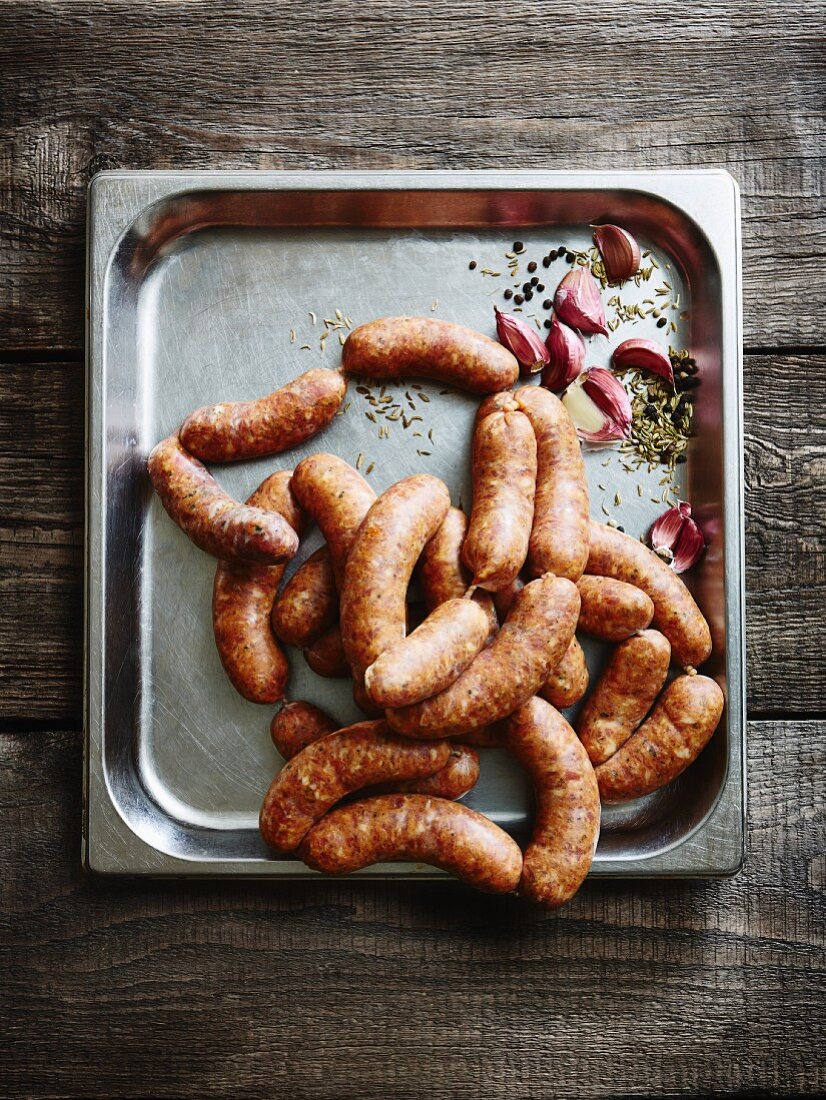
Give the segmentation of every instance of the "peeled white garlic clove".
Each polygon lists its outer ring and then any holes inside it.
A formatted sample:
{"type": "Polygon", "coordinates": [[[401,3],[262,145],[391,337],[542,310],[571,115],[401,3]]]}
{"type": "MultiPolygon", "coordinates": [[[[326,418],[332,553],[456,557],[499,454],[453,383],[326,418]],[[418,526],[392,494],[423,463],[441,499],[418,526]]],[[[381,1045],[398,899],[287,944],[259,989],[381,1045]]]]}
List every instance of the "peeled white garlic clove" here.
{"type": "Polygon", "coordinates": [[[653,340],[641,338],[632,338],[624,341],[614,349],[612,356],[612,364],[614,368],[619,370],[630,369],[637,369],[649,371],[663,377],[673,386],[674,382],[673,367],[668,353],[658,344],[653,340]]]}
{"type": "Polygon", "coordinates": [[[699,559],[706,547],[701,529],[692,517],[690,504],[678,501],[678,505],[668,509],[654,524],[650,533],[650,540],[652,548],[659,556],[668,561],[675,573],[683,573],[693,566],[699,559]]]}
{"type": "Polygon", "coordinates": [[[549,351],[539,334],[519,319],[503,312],[494,306],[496,317],[497,334],[500,341],[515,357],[521,365],[525,367],[532,373],[539,371],[550,361],[549,351]]]}
{"type": "Polygon", "coordinates": [[[592,226],[594,241],[602,256],[607,277],[612,282],[623,281],[638,273],[641,261],[641,251],[634,237],[626,230],[612,224],[592,226]]]}
{"type": "Polygon", "coordinates": [[[563,277],[555,293],[554,308],[557,315],[562,322],[583,333],[608,335],[604,310],[598,286],[589,268],[578,264],[563,277]]]}
{"type": "Polygon", "coordinates": [[[550,361],[543,372],[542,385],[555,392],[560,392],[572,383],[581,373],[585,363],[585,347],[581,336],[574,330],[561,322],[554,312],[551,317],[551,324],[546,343],[550,361]]]}
{"type": "Polygon", "coordinates": [[[610,442],[627,436],[632,417],[630,401],[623,387],[611,372],[603,368],[592,368],[579,377],[564,394],[562,400],[572,419],[581,439],[592,443],[610,442]]]}

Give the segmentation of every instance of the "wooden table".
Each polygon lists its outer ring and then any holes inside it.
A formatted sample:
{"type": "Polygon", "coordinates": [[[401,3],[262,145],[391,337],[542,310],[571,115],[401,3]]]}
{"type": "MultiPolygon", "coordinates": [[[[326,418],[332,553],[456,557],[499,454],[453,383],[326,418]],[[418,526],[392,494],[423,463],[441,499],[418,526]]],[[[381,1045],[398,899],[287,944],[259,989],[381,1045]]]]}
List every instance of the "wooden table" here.
{"type": "Polygon", "coordinates": [[[695,4],[482,2],[246,3],[20,1],[0,4],[0,423],[1,534],[0,933],[0,1093],[11,1096],[522,1097],[816,1091],[824,1088],[824,704],[826,401],[823,184],[824,4],[701,1],[695,4]],[[98,882],[80,870],[84,368],[83,363],[84,202],[88,179],[101,168],[718,167],[732,171],[743,189],[748,601],[749,856],[744,872],[730,882],[589,883],[566,910],[550,915],[446,886],[98,882]]]}

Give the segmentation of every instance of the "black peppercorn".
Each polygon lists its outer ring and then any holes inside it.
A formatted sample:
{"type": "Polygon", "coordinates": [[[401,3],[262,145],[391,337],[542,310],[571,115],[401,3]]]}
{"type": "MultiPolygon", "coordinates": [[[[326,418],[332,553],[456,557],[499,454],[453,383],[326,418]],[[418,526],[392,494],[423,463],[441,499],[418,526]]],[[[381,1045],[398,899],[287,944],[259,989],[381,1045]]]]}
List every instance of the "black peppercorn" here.
{"type": "Polygon", "coordinates": [[[536,287],[539,281],[537,277],[533,276],[530,281],[530,283],[532,287],[536,287]]]}
{"type": "Polygon", "coordinates": [[[521,241],[515,241],[513,244],[513,252],[520,252],[524,250],[524,243],[521,241]]]}
{"type": "Polygon", "coordinates": [[[525,301],[529,301],[533,299],[533,293],[530,289],[525,292],[525,293],[524,297],[525,301]]]}
{"type": "Polygon", "coordinates": [[[683,452],[676,457],[676,464],[683,464],[687,461],[687,457],[683,452]]]}
{"type": "Polygon", "coordinates": [[[537,282],[536,287],[537,292],[541,292],[545,290],[545,284],[544,284],[537,282]]]}
{"type": "Polygon", "coordinates": [[[551,299],[545,299],[542,304],[544,309],[548,310],[552,308],[553,303],[551,299]]]}
{"type": "Polygon", "coordinates": [[[513,300],[515,304],[520,305],[525,301],[522,295],[517,293],[514,296],[513,300]]]}
{"type": "Polygon", "coordinates": [[[567,251],[565,254],[565,258],[568,263],[573,263],[576,257],[573,252],[567,251]]]}
{"type": "Polygon", "coordinates": [[[533,272],[537,270],[537,263],[534,261],[532,261],[527,265],[527,269],[529,272],[533,272]]]}
{"type": "Polygon", "coordinates": [[[469,269],[472,270],[476,269],[477,265],[477,261],[473,260],[469,262],[469,269]]]}
{"type": "Polygon", "coordinates": [[[528,280],[522,285],[522,290],[526,292],[530,290],[531,290],[531,284],[528,280]]]}
{"type": "Polygon", "coordinates": [[[551,255],[546,255],[542,260],[542,266],[545,268],[549,268],[551,263],[551,255]]]}
{"type": "Polygon", "coordinates": [[[513,297],[513,290],[510,288],[505,288],[503,295],[505,299],[509,299],[513,297]]]}
{"type": "Polygon", "coordinates": [[[657,328],[664,328],[667,323],[667,318],[661,316],[657,321],[657,328]]]}
{"type": "Polygon", "coordinates": [[[544,326],[547,330],[551,328],[551,323],[550,319],[545,319],[544,324],[544,326]]]}
{"type": "Polygon", "coordinates": [[[625,528],[621,525],[617,525],[617,531],[622,532],[620,533],[625,533],[625,528]]]}

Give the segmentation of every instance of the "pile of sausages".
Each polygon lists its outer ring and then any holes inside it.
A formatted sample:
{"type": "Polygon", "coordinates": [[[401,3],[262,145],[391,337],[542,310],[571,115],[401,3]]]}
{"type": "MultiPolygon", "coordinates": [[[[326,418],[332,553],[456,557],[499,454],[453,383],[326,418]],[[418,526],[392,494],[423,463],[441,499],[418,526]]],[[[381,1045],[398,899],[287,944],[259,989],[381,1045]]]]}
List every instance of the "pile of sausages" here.
{"type": "Polygon", "coordinates": [[[302,648],[309,666],[322,676],[352,676],[355,701],[369,719],[345,729],[307,701],[286,702],[272,720],[271,737],[287,763],[271,783],[260,812],[261,835],[275,852],[294,853],[313,869],[341,875],[387,859],[435,864],[481,890],[518,893],[549,908],[563,904],[578,890],[590,866],[599,836],[600,803],[636,799],[671,781],[698,756],[720,721],[724,696],[715,681],[696,672],[712,651],[708,625],[682,580],[635,538],[589,519],[588,491],[577,432],[561,402],[541,386],[518,387],[519,364],[505,347],[461,326],[429,318],[385,318],[354,329],[344,345],[342,371],[313,370],[260,401],[220,405],[198,410],[148,457],[150,477],[168,513],[199,547],[218,558],[212,615],[218,652],[231,682],[246,699],[267,704],[283,699],[290,670],[281,643],[302,648]],[[385,379],[430,377],[485,396],[477,412],[472,441],[473,506],[469,517],[451,506],[447,486],[427,473],[407,477],[377,496],[357,470],[333,454],[314,453],[292,470],[271,474],[243,505],[224,494],[202,463],[231,461],[284,451],[320,432],[340,408],[349,374],[385,379]],[[457,801],[479,778],[479,747],[506,747],[532,779],[536,800],[532,837],[524,851],[493,822],[457,801]],[[582,699],[590,679],[576,629],[615,644],[608,666],[581,707],[574,731],[558,710],[582,699]],[[279,591],[284,569],[312,521],[326,540],[279,591]],[[424,597],[421,609],[408,601],[414,579],[424,597]],[[665,686],[672,662],[684,670],[665,686]]]}

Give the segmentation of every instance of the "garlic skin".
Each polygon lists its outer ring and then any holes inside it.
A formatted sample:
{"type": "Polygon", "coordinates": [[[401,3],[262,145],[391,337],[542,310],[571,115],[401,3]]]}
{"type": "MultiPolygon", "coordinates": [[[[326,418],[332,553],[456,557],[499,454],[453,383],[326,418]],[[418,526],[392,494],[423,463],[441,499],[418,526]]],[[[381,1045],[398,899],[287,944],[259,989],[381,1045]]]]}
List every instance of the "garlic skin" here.
{"type": "Polygon", "coordinates": [[[614,375],[604,368],[592,368],[583,374],[566,390],[562,400],[573,421],[579,437],[586,442],[597,443],[609,443],[627,437],[632,417],[630,401],[626,392],[614,375]]]}
{"type": "Polygon", "coordinates": [[[556,290],[554,302],[554,311],[562,322],[583,333],[608,335],[605,313],[598,286],[589,268],[578,264],[563,277],[556,290]]]}
{"type": "Polygon", "coordinates": [[[539,371],[550,362],[550,354],[540,335],[519,319],[494,307],[496,318],[497,334],[500,342],[513,354],[520,364],[532,373],[539,371]]]}
{"type": "Polygon", "coordinates": [[[642,338],[632,338],[624,341],[615,348],[612,354],[612,365],[616,370],[636,369],[649,371],[666,379],[673,388],[674,378],[673,367],[668,353],[655,341],[642,338]]]}
{"type": "Polygon", "coordinates": [[[699,559],[707,547],[701,529],[692,517],[690,504],[680,501],[677,506],[669,508],[653,525],[649,536],[652,550],[668,562],[675,573],[680,574],[691,568],[699,559]]]}
{"type": "Polygon", "coordinates": [[[641,261],[641,251],[635,239],[627,230],[612,224],[592,226],[593,231],[593,239],[602,256],[607,278],[611,282],[624,281],[636,275],[639,270],[641,261]]]}
{"type": "Polygon", "coordinates": [[[554,392],[560,392],[570,385],[583,371],[585,360],[585,345],[580,335],[574,330],[560,321],[556,314],[552,313],[550,330],[545,344],[549,354],[549,362],[542,374],[542,385],[554,392]]]}

